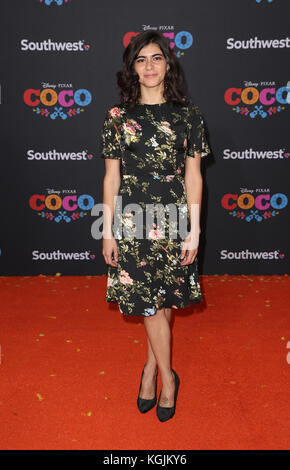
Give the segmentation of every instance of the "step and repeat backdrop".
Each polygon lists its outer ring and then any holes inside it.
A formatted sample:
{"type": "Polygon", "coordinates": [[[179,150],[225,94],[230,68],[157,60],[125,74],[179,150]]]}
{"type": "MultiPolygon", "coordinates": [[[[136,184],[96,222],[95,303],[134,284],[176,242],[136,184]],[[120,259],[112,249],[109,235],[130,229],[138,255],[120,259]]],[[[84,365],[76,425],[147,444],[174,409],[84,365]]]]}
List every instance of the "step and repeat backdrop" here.
{"type": "Polygon", "coordinates": [[[104,117],[108,109],[120,100],[115,74],[122,67],[122,54],[130,39],[145,29],[156,29],[166,36],[184,71],[189,95],[203,113],[212,154],[201,163],[204,181],[199,262],[200,274],[284,274],[289,272],[289,209],[290,109],[289,28],[290,4],[289,0],[208,0],[141,2],[132,1],[62,0],[13,0],[1,3],[1,65],[0,88],[1,138],[1,202],[0,275],[37,275],[42,274],[93,275],[106,273],[107,267],[102,255],[102,241],[94,237],[94,227],[101,222],[101,215],[96,208],[102,201],[104,161],[100,156],[100,138],[104,117]]]}

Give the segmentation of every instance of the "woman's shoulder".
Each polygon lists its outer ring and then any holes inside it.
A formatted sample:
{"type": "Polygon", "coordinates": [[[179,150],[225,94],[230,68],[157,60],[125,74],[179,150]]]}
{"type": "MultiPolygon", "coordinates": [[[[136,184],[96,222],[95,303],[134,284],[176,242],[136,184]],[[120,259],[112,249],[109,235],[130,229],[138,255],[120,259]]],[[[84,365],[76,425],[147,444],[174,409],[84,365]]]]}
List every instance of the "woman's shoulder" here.
{"type": "Polygon", "coordinates": [[[201,115],[201,111],[199,105],[196,105],[198,104],[192,101],[188,101],[190,102],[187,105],[187,110],[189,114],[189,115],[193,117],[197,115],[201,115]]]}
{"type": "Polygon", "coordinates": [[[117,103],[113,103],[107,107],[107,113],[112,117],[116,117],[123,113],[124,112],[124,108],[121,104],[117,103]]]}
{"type": "Polygon", "coordinates": [[[125,111],[124,107],[121,104],[117,103],[112,103],[111,105],[107,106],[105,114],[105,120],[106,120],[112,123],[117,124],[121,121],[125,111]]]}

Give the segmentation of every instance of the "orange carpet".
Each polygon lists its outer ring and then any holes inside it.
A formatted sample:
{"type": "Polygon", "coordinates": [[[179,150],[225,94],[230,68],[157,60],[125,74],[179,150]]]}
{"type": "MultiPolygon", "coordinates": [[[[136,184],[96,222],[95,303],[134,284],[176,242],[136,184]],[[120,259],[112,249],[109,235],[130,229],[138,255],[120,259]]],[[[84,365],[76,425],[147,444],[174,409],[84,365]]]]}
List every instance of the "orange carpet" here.
{"type": "Polygon", "coordinates": [[[136,407],[140,376],[146,357],[146,337],[142,317],[123,317],[115,303],[110,305],[104,301],[106,276],[40,276],[34,277],[0,277],[1,303],[1,342],[0,449],[113,449],[187,450],[192,449],[289,449],[290,435],[289,423],[290,345],[289,303],[290,281],[288,276],[200,276],[205,299],[202,305],[174,311],[173,340],[173,367],[181,378],[175,417],[167,422],[159,423],[154,409],[143,416],[136,407]]]}

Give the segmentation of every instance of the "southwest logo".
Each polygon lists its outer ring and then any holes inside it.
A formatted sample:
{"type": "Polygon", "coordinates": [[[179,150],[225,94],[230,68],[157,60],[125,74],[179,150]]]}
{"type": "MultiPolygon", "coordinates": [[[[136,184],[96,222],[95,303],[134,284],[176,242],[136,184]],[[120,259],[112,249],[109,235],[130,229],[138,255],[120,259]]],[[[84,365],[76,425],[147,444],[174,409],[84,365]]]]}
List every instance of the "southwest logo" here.
{"type": "Polygon", "coordinates": [[[39,41],[31,41],[27,39],[23,39],[20,41],[21,47],[21,52],[39,52],[43,53],[50,52],[67,52],[71,53],[76,52],[86,52],[90,50],[90,45],[86,44],[85,40],[80,40],[72,42],[73,41],[55,41],[50,38],[39,41]]]}
{"type": "Polygon", "coordinates": [[[32,250],[32,260],[35,261],[53,261],[51,262],[58,261],[95,261],[95,255],[88,250],[81,252],[64,252],[58,249],[50,252],[44,252],[37,250],[32,250]]]}

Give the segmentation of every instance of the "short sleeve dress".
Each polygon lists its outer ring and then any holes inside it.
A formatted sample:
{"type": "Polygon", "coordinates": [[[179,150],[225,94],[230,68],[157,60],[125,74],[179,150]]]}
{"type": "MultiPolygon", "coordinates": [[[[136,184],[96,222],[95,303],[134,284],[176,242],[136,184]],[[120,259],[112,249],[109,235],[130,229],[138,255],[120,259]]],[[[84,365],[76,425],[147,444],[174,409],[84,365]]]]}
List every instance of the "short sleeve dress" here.
{"type": "Polygon", "coordinates": [[[118,267],[109,265],[105,298],[107,302],[118,302],[120,312],[127,315],[152,316],[159,310],[165,308],[184,308],[191,304],[197,304],[203,299],[198,276],[198,261],[197,256],[192,264],[180,265],[181,244],[185,237],[184,226],[189,232],[190,222],[184,181],[186,157],[195,157],[194,151],[200,152],[202,158],[211,153],[205,132],[204,120],[197,105],[193,104],[181,105],[169,102],[157,104],[136,104],[132,109],[116,104],[109,108],[104,119],[101,137],[101,158],[120,159],[121,183],[115,207],[112,231],[118,247],[118,267]]]}

